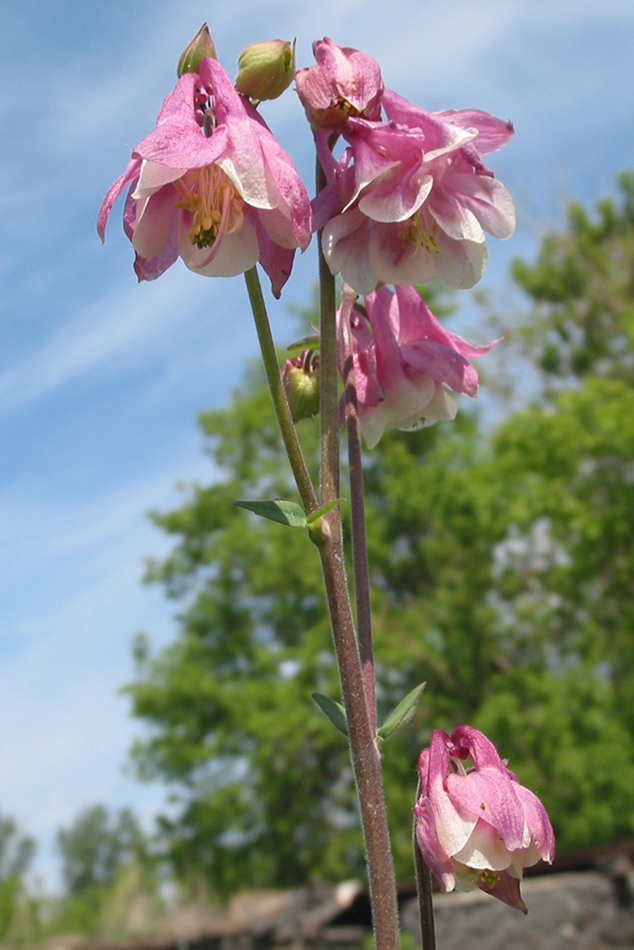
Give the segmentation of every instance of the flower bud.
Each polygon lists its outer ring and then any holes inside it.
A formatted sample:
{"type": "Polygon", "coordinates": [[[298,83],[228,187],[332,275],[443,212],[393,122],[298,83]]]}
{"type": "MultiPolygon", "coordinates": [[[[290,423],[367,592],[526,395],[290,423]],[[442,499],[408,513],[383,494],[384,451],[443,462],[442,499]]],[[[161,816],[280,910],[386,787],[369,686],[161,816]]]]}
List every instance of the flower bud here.
{"type": "Polygon", "coordinates": [[[340,133],[347,129],[349,117],[359,117],[378,122],[381,114],[381,104],[384,88],[379,65],[370,55],[351,48],[341,48],[328,38],[313,43],[313,50],[317,64],[312,67],[301,69],[296,74],[296,85],[298,94],[311,124],[316,131],[322,129],[340,133]]]}
{"type": "Polygon", "coordinates": [[[238,60],[239,70],[235,83],[237,91],[255,100],[268,100],[277,98],[288,88],[294,76],[295,70],[295,42],[278,40],[256,42],[242,51],[238,60]]]}
{"type": "Polygon", "coordinates": [[[305,350],[299,356],[287,359],[281,373],[284,386],[294,422],[314,416],[319,410],[319,356],[312,350],[305,350]]]}
{"type": "Polygon", "coordinates": [[[177,75],[179,78],[186,73],[198,73],[200,69],[200,65],[203,59],[208,58],[217,59],[216,49],[212,39],[206,21],[194,38],[188,45],[180,56],[177,67],[177,75]]]}

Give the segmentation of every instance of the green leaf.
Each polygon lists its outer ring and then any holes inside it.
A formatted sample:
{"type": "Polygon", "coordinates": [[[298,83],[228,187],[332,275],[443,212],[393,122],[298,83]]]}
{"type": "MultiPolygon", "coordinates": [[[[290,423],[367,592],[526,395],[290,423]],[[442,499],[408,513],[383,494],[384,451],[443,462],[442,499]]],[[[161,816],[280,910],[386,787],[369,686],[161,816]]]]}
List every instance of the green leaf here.
{"type": "Polygon", "coordinates": [[[386,738],[404,723],[408,721],[413,715],[418,700],[427,683],[422,683],[414,688],[396,707],[388,718],[378,730],[378,736],[382,739],[386,738]]]}
{"type": "Polygon", "coordinates": [[[347,720],[345,709],[341,704],[322,694],[315,693],[311,694],[313,699],[336,728],[342,733],[347,736],[348,735],[347,720]]]}
{"type": "Polygon", "coordinates": [[[324,515],[334,508],[338,504],[342,503],[346,499],[340,498],[332,501],[321,507],[306,517],[306,525],[311,525],[324,515]]]}
{"type": "Polygon", "coordinates": [[[318,350],[320,345],[320,338],[318,334],[314,334],[305,337],[291,344],[287,347],[287,351],[291,352],[297,350],[303,351],[301,350],[309,349],[318,350]]]}
{"type": "Polygon", "coordinates": [[[297,528],[307,528],[307,519],[302,506],[295,502],[281,499],[267,501],[234,501],[235,506],[248,510],[262,517],[287,526],[297,528]]]}

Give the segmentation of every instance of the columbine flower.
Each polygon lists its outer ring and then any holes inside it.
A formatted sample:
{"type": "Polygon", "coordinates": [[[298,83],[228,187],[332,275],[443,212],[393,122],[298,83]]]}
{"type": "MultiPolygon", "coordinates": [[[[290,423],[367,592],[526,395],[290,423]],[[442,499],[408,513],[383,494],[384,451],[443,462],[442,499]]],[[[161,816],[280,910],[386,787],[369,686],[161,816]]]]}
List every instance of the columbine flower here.
{"type": "Polygon", "coordinates": [[[318,65],[299,70],[295,77],[298,94],[313,128],[320,130],[341,131],[346,128],[350,116],[361,116],[372,120],[380,118],[380,103],[384,89],[379,66],[371,56],[351,48],[341,48],[328,38],[313,43],[313,52],[318,65]]]}
{"type": "Polygon", "coordinates": [[[433,730],[429,749],[423,750],[419,762],[421,794],[415,808],[417,842],[428,865],[435,874],[443,891],[472,889],[476,886],[526,914],[526,908],[520,894],[520,881],[525,867],[535,864],[541,858],[551,864],[554,856],[554,834],[544,806],[532,792],[520,784],[517,778],[506,766],[494,746],[484,734],[469,726],[463,725],[454,730],[450,738],[443,730],[433,730]],[[462,762],[470,756],[475,764],[466,769],[462,762]]]}
{"type": "Polygon", "coordinates": [[[341,133],[349,144],[337,163],[318,134],[319,153],[329,184],[315,201],[316,227],[323,227],[322,246],[331,271],[338,274],[359,293],[370,293],[379,282],[405,284],[426,282],[438,276],[452,288],[469,288],[481,278],[487,259],[485,231],[504,240],[512,234],[515,224],[515,210],[508,192],[484,165],[481,156],[502,147],[513,134],[512,125],[477,110],[426,112],[386,89],[380,97],[389,121],[379,122],[351,115],[341,133]]]}
{"type": "Polygon", "coordinates": [[[368,447],[373,448],[387,428],[413,429],[454,418],[459,406],[444,386],[473,397],[477,396],[478,374],[467,360],[485,354],[497,341],[484,346],[478,346],[444,329],[414,287],[397,285],[394,292],[384,286],[365,297],[366,315],[353,309],[351,319],[356,386],[361,430],[368,447]]]}
{"type": "Polygon", "coordinates": [[[235,90],[222,66],[212,58],[203,59],[199,74],[185,73],[165,100],[154,130],[136,146],[126,172],[113,184],[105,198],[98,217],[98,231],[103,240],[107,218],[117,197],[130,184],[124,211],[124,229],[137,253],[135,269],[139,279],[154,279],[164,272],[180,255],[190,269],[208,276],[232,276],[248,270],[259,260],[269,276],[277,297],[289,276],[296,247],[306,248],[311,236],[311,213],[308,195],[293,164],[253,107],[235,90]]]}

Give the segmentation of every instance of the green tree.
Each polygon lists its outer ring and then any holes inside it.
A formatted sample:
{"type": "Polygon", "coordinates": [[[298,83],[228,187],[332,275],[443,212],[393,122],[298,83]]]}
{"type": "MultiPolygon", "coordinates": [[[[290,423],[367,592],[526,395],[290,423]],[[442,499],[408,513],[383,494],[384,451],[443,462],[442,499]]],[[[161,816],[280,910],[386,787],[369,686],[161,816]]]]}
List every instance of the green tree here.
{"type": "Polygon", "coordinates": [[[595,375],[634,381],[634,172],[625,172],[619,177],[616,198],[605,198],[591,214],[578,204],[570,204],[567,229],[561,233],[551,232],[544,237],[537,260],[533,263],[518,260],[513,263],[513,278],[531,300],[531,309],[520,321],[519,332],[525,353],[543,371],[547,385],[559,384],[595,375]]]}
{"type": "Polygon", "coordinates": [[[116,813],[110,814],[105,806],[99,804],[82,810],[68,828],[60,828],[57,835],[58,846],[62,860],[62,874],[68,894],[75,895],[113,882],[120,868],[138,858],[145,852],[146,842],[144,833],[138,821],[130,809],[125,808],[116,813]]]}
{"type": "Polygon", "coordinates": [[[25,875],[29,868],[35,853],[35,842],[32,838],[21,833],[16,823],[12,818],[0,815],[0,940],[28,938],[33,938],[36,922],[36,910],[29,896],[25,883],[25,875]]]}

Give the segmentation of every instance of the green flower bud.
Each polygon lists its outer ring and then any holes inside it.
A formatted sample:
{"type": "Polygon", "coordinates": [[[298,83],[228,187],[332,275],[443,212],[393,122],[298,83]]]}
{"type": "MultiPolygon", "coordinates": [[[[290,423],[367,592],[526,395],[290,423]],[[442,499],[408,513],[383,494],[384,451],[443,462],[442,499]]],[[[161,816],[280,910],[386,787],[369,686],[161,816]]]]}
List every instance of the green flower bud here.
{"type": "Polygon", "coordinates": [[[319,357],[313,350],[305,350],[301,355],[286,360],[281,375],[294,422],[314,416],[319,410],[319,357]]]}
{"type": "Polygon", "coordinates": [[[198,73],[203,59],[207,57],[217,59],[216,49],[212,39],[206,21],[194,38],[188,45],[180,56],[177,67],[177,74],[179,79],[184,73],[198,73]]]}
{"type": "Polygon", "coordinates": [[[238,60],[239,70],[235,83],[237,91],[255,100],[267,100],[277,98],[288,88],[295,74],[295,41],[272,40],[254,43],[241,52],[238,60]]]}

